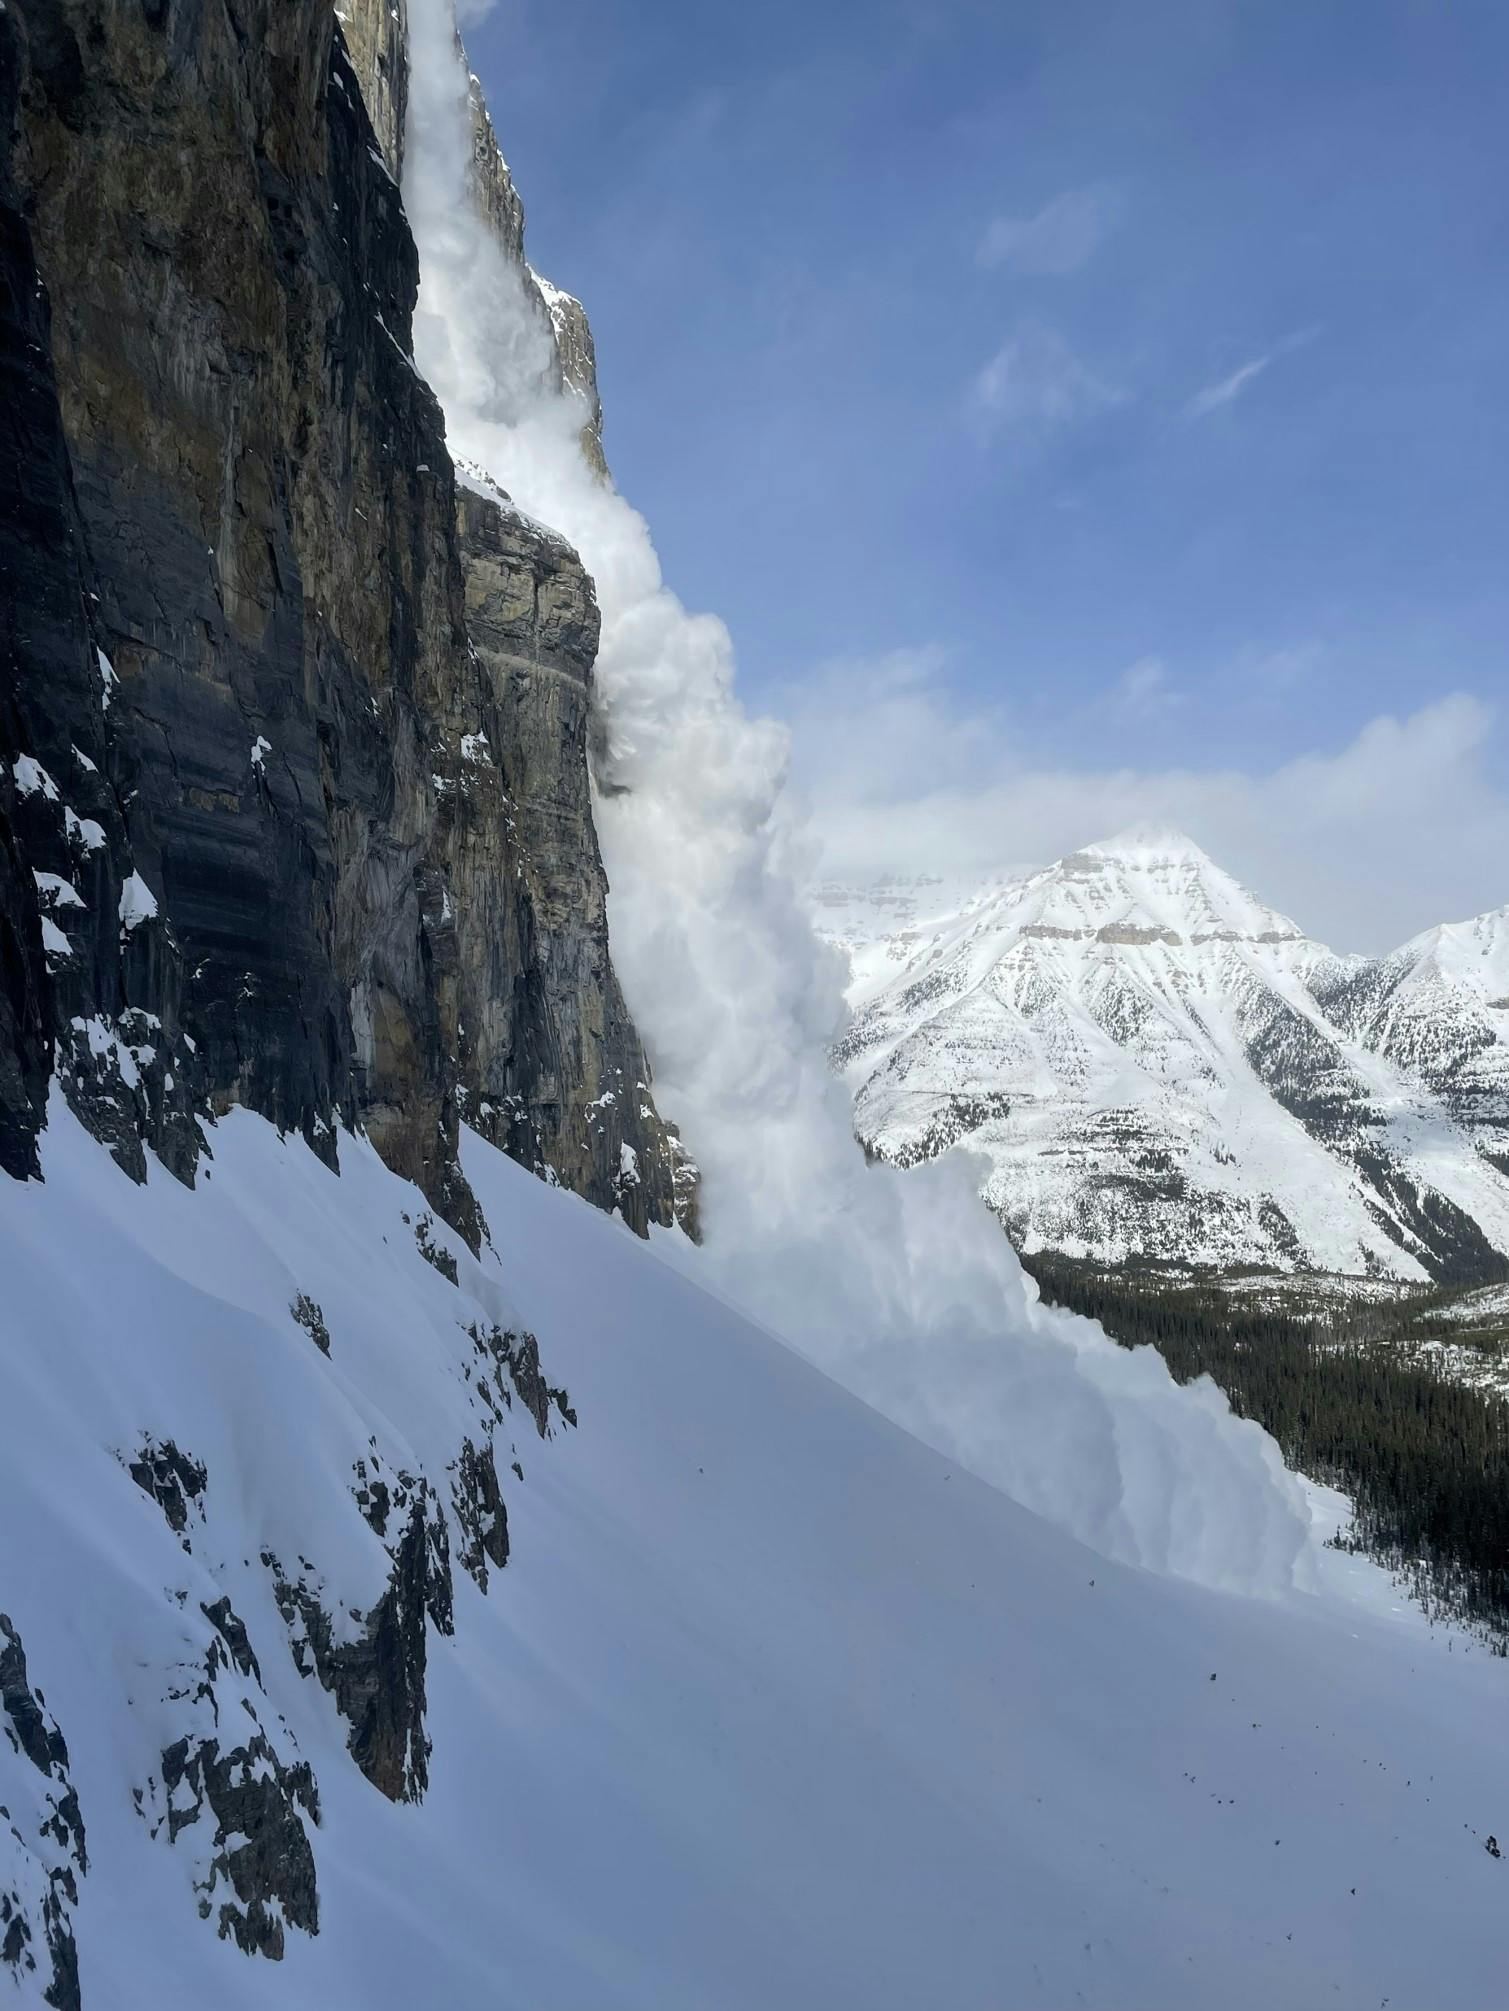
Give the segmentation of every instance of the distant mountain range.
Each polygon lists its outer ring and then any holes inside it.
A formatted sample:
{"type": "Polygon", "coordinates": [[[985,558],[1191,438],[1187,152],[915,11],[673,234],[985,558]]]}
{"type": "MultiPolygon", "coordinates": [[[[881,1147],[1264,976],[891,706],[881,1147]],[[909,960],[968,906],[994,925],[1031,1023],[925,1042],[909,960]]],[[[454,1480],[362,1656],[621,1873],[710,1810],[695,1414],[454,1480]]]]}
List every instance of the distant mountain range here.
{"type": "Polygon", "coordinates": [[[855,1017],[834,1056],[855,1091],[856,1129],[874,1155],[910,1166],[960,1144],[981,1155],[983,1192],[1018,1246],[1095,1260],[1328,1272],[1461,1286],[1509,1279],[1509,908],[1433,929],[1381,959],[1335,954],[1255,897],[1179,832],[1137,829],[972,893],[941,879],[815,890],[818,927],[850,954],[855,1017]]]}

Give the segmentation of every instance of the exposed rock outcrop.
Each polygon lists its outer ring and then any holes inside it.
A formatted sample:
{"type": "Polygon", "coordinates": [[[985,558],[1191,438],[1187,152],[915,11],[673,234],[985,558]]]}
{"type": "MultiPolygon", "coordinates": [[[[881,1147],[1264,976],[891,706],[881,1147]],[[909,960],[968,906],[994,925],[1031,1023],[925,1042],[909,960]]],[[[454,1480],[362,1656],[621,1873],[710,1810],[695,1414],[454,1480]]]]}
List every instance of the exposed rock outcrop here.
{"type": "Polygon", "coordinates": [[[190,1547],[185,1536],[192,1508],[197,1508],[202,1519],[202,1499],[207,1482],[207,1472],[202,1464],[180,1450],[171,1439],[158,1445],[149,1435],[139,1451],[127,1464],[131,1478],[161,1509],[170,1528],[184,1540],[184,1548],[190,1547]]]}
{"type": "Polygon", "coordinates": [[[21,121],[21,81],[45,70],[71,100],[77,88],[77,52],[53,7],[0,15],[0,521],[0,1165],[16,1177],[32,1172],[48,1077],[54,1068],[73,1105],[134,1177],[142,1174],[144,1140],[177,1172],[191,1168],[198,1143],[190,1105],[196,1069],[178,1028],[179,962],[166,924],[138,894],[111,715],[118,684],[99,616],[96,575],[75,488],[54,366],[54,326],[26,215],[26,182],[33,177],[21,121]]]}
{"type": "Polygon", "coordinates": [[[343,1641],[315,1589],[284,1574],[276,1557],[263,1557],[274,1576],[278,1605],[291,1631],[294,1658],[302,1674],[316,1676],[349,1726],[348,1746],[354,1760],[372,1784],[391,1800],[420,1800],[428,1784],[429,1739],[425,1726],[428,1620],[446,1634],[453,1628],[448,1532],[444,1516],[432,1499],[426,1482],[408,1487],[408,1516],[392,1553],[392,1568],[387,1588],[368,1614],[360,1638],[343,1641]]]}
{"type": "Polygon", "coordinates": [[[671,1217],[676,1154],[649,1096],[647,1063],[623,1001],[609,955],[605,878],[591,812],[586,741],[600,619],[592,584],[571,547],[505,502],[463,484],[457,491],[468,632],[489,684],[491,739],[472,741],[468,770],[445,807],[457,820],[458,877],[465,872],[465,849],[487,848],[492,833],[507,825],[517,840],[533,940],[515,955],[527,981],[510,997],[498,906],[499,874],[484,859],[456,913],[463,995],[458,1006],[468,1031],[460,1044],[469,1120],[528,1163],[531,1150],[570,1187],[620,1211],[635,1229],[671,1217]]]}
{"type": "Polygon", "coordinates": [[[552,1406],[566,1424],[574,1426],[577,1420],[565,1390],[551,1386],[543,1373],[538,1340],[532,1333],[506,1332],[495,1324],[488,1329],[476,1324],[467,1329],[484,1367],[477,1375],[477,1389],[494,1423],[499,1420],[505,1408],[511,1409],[514,1393],[529,1414],[541,1439],[550,1435],[552,1406]]]}
{"type": "Polygon", "coordinates": [[[605,479],[608,472],[603,445],[603,413],[597,381],[595,344],[587,314],[581,302],[530,269],[529,274],[544,304],[551,322],[562,387],[575,393],[582,401],[585,415],[579,437],[586,460],[605,479]]]}
{"type": "MultiPolygon", "coordinates": [[[[474,1116],[515,1155],[644,1227],[673,1217],[676,1150],[654,1114],[644,1059],[611,972],[583,730],[596,625],[590,585],[570,549],[475,496],[458,503],[439,410],[408,355],[418,266],[398,191],[407,88],[404,8],[174,0],[128,10],[97,0],[25,0],[5,18],[21,84],[15,177],[3,183],[8,462],[0,544],[8,676],[0,724],[0,1157],[11,1172],[31,1171],[52,1043],[74,1105],[139,1178],[146,1144],[192,1180],[201,1148],[193,1113],[244,1101],[335,1159],[335,1126],[355,1121],[475,1249],[483,1232],[456,1157],[460,1118],[474,1116]]],[[[481,108],[478,192],[522,247],[522,212],[481,108]]],[[[585,322],[564,369],[596,411],[585,322]]]]}
{"type": "Polygon", "coordinates": [[[169,1841],[177,1842],[180,1832],[203,1821],[213,1828],[203,1877],[197,1881],[201,1917],[215,1917],[221,1938],[234,1939],[243,1952],[278,1960],[284,1955],[286,1925],[311,1934],[318,1933],[318,1899],[315,1860],[305,1821],[319,1822],[319,1804],[313,1773],[306,1762],[285,1765],[260,1727],[247,1742],[224,1752],[218,1739],[180,1739],[162,1752],[162,1779],[167,1798],[169,1841]],[[215,1903],[222,1884],[230,1893],[215,1903]]]}
{"type": "MultiPolygon", "coordinates": [[[[535,272],[526,262],[524,246],[526,212],[495,131],[478,77],[469,77],[468,106],[472,131],[472,182],[477,203],[509,259],[521,270],[549,337],[549,387],[574,393],[581,401],[583,420],[580,439],[587,461],[605,480],[608,472],[602,444],[602,409],[597,385],[595,347],[588,318],[580,302],[535,272]]],[[[381,104],[384,86],[379,68],[362,71],[363,89],[369,93],[369,103],[381,104]]]]}
{"type": "Polygon", "coordinates": [[[211,1629],[202,1659],[170,1666],[163,1700],[182,1729],[160,1752],[160,1773],[132,1792],[136,1807],[151,1835],[190,1857],[198,1915],[247,1954],[281,1960],[290,1928],[314,1935],[320,1926],[313,1834],[320,1821],[319,1792],[311,1766],[296,1756],[296,1741],[285,1720],[268,1713],[259,1665],[245,1626],[224,1595],[199,1607],[211,1629]]]}
{"type": "Polygon", "coordinates": [[[303,1328],[319,1351],[328,1357],[331,1346],[331,1339],[321,1306],[306,1294],[299,1292],[290,1303],[290,1313],[296,1324],[303,1328]]]}
{"type": "Polygon", "coordinates": [[[349,53],[358,76],[379,149],[393,179],[401,183],[408,98],[408,0],[344,0],[337,13],[349,53]]]}
{"type": "Polygon", "coordinates": [[[480,1447],[467,1439],[458,1460],[453,1488],[453,1509],[465,1537],[458,1558],[485,1594],[489,1583],[489,1564],[502,1570],[510,1556],[508,1521],[491,1442],[480,1447]]]}
{"type": "Polygon", "coordinates": [[[184,949],[186,1009],[217,1101],[244,1100],[328,1150],[330,1117],[363,1115],[390,1159],[476,1235],[454,1165],[456,1108],[427,968],[420,895],[432,806],[429,705],[466,651],[438,411],[406,355],[417,268],[396,185],[381,158],[332,14],[254,3],[235,12],[189,3],[139,13],[85,0],[39,7],[50,32],[25,94],[36,247],[56,312],[53,341],[67,439],[119,692],[114,700],[135,861],[184,949]]]}
{"type": "Polygon", "coordinates": [[[0,1812],[15,1848],[0,1882],[0,1975],[24,1986],[27,1978],[45,1979],[41,2000],[55,2011],[79,2011],[81,1999],[72,1915],[79,1902],[78,1880],[89,1870],[84,1827],[77,1794],[70,1779],[67,1742],[31,1680],[20,1636],[8,1617],[0,1612],[0,1812]]]}

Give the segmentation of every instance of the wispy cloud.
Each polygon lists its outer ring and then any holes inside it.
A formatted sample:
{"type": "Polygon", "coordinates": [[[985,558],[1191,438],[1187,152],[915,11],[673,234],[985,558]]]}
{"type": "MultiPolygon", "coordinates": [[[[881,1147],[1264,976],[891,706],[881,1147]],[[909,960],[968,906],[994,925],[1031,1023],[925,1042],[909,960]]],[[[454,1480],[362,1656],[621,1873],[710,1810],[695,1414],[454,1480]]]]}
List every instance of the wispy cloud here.
{"type": "Polygon", "coordinates": [[[1299,330],[1285,337],[1265,353],[1243,364],[1227,376],[1197,393],[1187,404],[1184,415],[1191,420],[1197,420],[1234,401],[1278,358],[1307,346],[1321,331],[1317,324],[1299,330]]]}
{"type": "Polygon", "coordinates": [[[995,217],[987,226],[977,248],[977,262],[984,267],[1009,266],[1023,274],[1064,276],[1086,264],[1120,215],[1123,204],[1119,191],[1112,184],[1102,183],[1060,193],[1030,217],[995,217]]]}
{"type": "Polygon", "coordinates": [[[1273,351],[1241,366],[1225,378],[1199,392],[1189,402],[1186,408],[1187,416],[1192,419],[1200,418],[1235,400],[1253,380],[1266,370],[1273,359],[1273,351]]]}
{"type": "Polygon", "coordinates": [[[1327,649],[1321,642],[1310,638],[1272,648],[1242,646],[1217,672],[1221,682],[1249,700],[1291,703],[1296,690],[1326,675],[1327,649]]]}
{"type": "Polygon", "coordinates": [[[1112,694],[1115,707],[1126,718],[1144,720],[1165,714],[1180,704],[1181,695],[1172,683],[1166,665],[1157,656],[1146,656],[1132,663],[1115,682],[1112,694]]]}
{"type": "Polygon", "coordinates": [[[974,409],[989,430],[1004,429],[1039,434],[1095,415],[1123,402],[1125,394],[1096,375],[1078,357],[1060,333],[1049,327],[1031,323],[1019,326],[975,376],[971,396],[974,409]]]}

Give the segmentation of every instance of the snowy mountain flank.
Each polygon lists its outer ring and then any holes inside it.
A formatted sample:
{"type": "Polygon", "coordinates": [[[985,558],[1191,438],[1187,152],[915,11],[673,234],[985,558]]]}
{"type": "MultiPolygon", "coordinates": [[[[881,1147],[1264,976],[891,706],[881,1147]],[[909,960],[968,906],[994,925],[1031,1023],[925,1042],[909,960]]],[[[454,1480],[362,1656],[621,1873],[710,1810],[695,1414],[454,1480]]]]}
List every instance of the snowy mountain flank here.
{"type": "Polygon", "coordinates": [[[361,1140],[341,1138],[340,1172],[244,1110],[213,1128],[213,1179],[191,1192],[156,1164],[136,1187],[60,1103],[44,1139],[45,1180],[10,1190],[0,1214],[8,1400],[0,1410],[1,1630],[0,2002],[110,2007],[633,2007],[633,2011],[769,2011],[770,2005],[1167,2007],[1496,2003],[1502,1976],[1502,1892],[1504,1664],[1389,1608],[1364,1566],[1362,1592],[1232,1598],[1106,1561],[908,1437],[668,1266],[620,1225],[464,1136],[464,1170],[495,1233],[478,1259],[361,1140]]]}
{"type": "Polygon", "coordinates": [[[1019,1247],[1114,1263],[1138,1260],[1479,1284],[1509,1277],[1509,909],[1432,931],[1381,960],[1333,954],[1250,894],[1180,833],[1142,830],[1080,850],[1044,870],[944,905],[941,887],[902,889],[902,926],[886,927],[899,895],[892,885],[870,899],[825,889],[818,926],[851,952],[855,1014],[836,1055],[854,1094],[858,1133],[874,1155],[905,1167],[963,1143],[987,1165],[983,1191],[1019,1247]]]}
{"type": "MultiPolygon", "coordinates": [[[[780,854],[780,738],[738,710],[722,625],[681,609],[607,471],[586,315],[525,263],[523,210],[447,0],[7,0],[0,8],[0,1366],[0,2003],[32,2011],[833,2011],[1181,2011],[1498,2004],[1503,1972],[1506,1663],[1401,1601],[1383,1573],[1327,1544],[1349,1505],[1299,1481],[1208,1380],[1178,1387],[1159,1358],[1041,1301],[961,1164],[867,1165],[825,1050],[839,1000],[780,854]]],[[[1376,987],[1347,990],[1348,1049],[1459,1108],[1450,1132],[1497,1151],[1492,1043],[1458,1069],[1436,1038],[1443,996],[1472,993],[1485,1026],[1505,994],[1470,934],[1442,932],[1376,987]]],[[[1248,967],[1288,970],[1294,931],[1188,861],[1131,917],[1094,896],[1095,862],[1030,907],[1031,943],[1172,951],[1176,912],[1248,967]]],[[[1331,964],[1297,947],[1284,1009],[1316,1013],[1331,964]]],[[[1021,892],[1002,886],[939,931],[980,931],[1021,892]]],[[[1416,1135],[1389,1105],[1387,1150],[1416,1135]]]]}

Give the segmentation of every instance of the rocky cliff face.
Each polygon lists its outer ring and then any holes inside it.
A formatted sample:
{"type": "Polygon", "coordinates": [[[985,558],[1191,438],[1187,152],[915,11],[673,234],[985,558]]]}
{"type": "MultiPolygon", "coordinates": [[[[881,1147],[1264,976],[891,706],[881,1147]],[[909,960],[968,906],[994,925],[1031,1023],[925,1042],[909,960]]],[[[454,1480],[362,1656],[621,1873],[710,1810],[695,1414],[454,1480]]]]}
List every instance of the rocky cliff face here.
{"type": "Polygon", "coordinates": [[[519,1157],[644,1226],[671,1218],[676,1149],[655,1114],[643,1055],[612,976],[589,800],[584,726],[597,621],[589,584],[570,549],[476,498],[459,504],[438,407],[409,359],[417,261],[396,185],[404,115],[403,8],[193,0],[30,0],[7,15],[11,178],[5,185],[7,506],[1,534],[8,669],[0,811],[0,1146],[13,1173],[29,1169],[52,1038],[70,1098],[135,1172],[145,1140],[190,1180],[199,1154],[194,1112],[245,1102],[333,1157],[335,1123],[361,1121],[387,1159],[475,1244],[483,1229],[455,1158],[459,1120],[472,1116],[519,1157]]]}
{"type": "MultiPolygon", "coordinates": [[[[500,828],[515,841],[533,935],[514,966],[526,976],[516,990],[497,950],[497,925],[485,897],[459,911],[455,924],[472,995],[463,1008],[468,1031],[458,1042],[467,1080],[467,1116],[486,1134],[521,1158],[535,1151],[569,1186],[586,1193],[614,1192],[630,1222],[662,1218],[665,1153],[636,1040],[608,955],[605,878],[585,787],[590,681],[600,625],[592,584],[571,548],[500,497],[463,484],[458,491],[458,524],[464,568],[468,631],[492,695],[492,735],[463,741],[463,764],[451,802],[459,813],[479,798],[497,797],[477,828],[482,845],[500,828]]],[[[478,881],[517,902],[517,887],[484,870],[478,881]]]]}
{"type": "Polygon", "coordinates": [[[401,182],[408,96],[407,35],[408,0],[347,0],[335,10],[349,55],[359,80],[379,150],[394,181],[401,182]]]}
{"type": "Polygon", "coordinates": [[[54,1069],[72,1101],[130,1172],[140,1175],[144,1139],[179,1173],[191,1166],[197,1149],[190,1102],[200,1075],[178,1027],[180,962],[170,933],[136,874],[123,811],[131,772],[116,761],[118,676],[107,653],[97,573],[60,409],[49,298],[34,253],[18,153],[21,86],[28,52],[70,92],[79,84],[71,44],[50,10],[31,33],[13,8],[0,18],[0,359],[5,452],[0,460],[0,868],[0,1161],[14,1176],[34,1172],[48,1076],[54,1069]]]}

